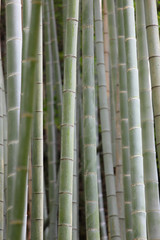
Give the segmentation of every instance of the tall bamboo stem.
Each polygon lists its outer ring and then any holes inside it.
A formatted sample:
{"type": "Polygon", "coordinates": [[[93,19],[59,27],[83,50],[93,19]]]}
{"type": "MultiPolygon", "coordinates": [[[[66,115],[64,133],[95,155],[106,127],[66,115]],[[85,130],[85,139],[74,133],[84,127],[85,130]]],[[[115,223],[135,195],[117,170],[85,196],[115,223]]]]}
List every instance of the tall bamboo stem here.
{"type": "Polygon", "coordinates": [[[59,197],[59,228],[58,240],[72,240],[72,209],[73,175],[73,171],[74,149],[74,121],[75,102],[76,80],[76,74],[77,60],[76,62],[77,54],[77,42],[78,30],[79,0],[67,0],[67,8],[66,31],[65,42],[64,67],[64,77],[63,100],[62,120],[61,131],[61,149],[60,172],[59,197]]]}
{"type": "Polygon", "coordinates": [[[33,101],[35,93],[34,88],[35,90],[35,81],[37,74],[37,52],[39,35],[40,15],[42,5],[40,1],[39,2],[32,0],[32,9],[30,25],[30,30],[27,43],[27,49],[28,49],[26,57],[23,61],[27,62],[26,67],[21,70],[24,71],[24,79],[23,77],[25,91],[22,99],[21,110],[20,135],[18,150],[17,157],[17,161],[16,176],[13,187],[14,187],[13,202],[13,211],[9,225],[9,240],[15,239],[20,240],[24,239],[23,232],[23,228],[25,212],[26,204],[27,175],[28,167],[28,156],[30,148],[30,142],[31,132],[33,113],[34,101],[33,101]],[[30,101],[27,101],[29,97],[30,101]]]}
{"type": "Polygon", "coordinates": [[[55,18],[54,1],[52,0],[49,1],[50,13],[50,18],[51,36],[51,40],[52,52],[53,64],[54,76],[55,94],[57,98],[58,113],[59,119],[59,123],[61,124],[62,106],[62,86],[61,75],[60,64],[59,57],[58,44],[57,35],[56,22],[55,18]]]}
{"type": "Polygon", "coordinates": [[[16,175],[17,153],[19,138],[19,133],[20,111],[20,105],[21,83],[21,72],[22,50],[22,33],[21,10],[21,0],[6,0],[6,27],[7,33],[6,31],[7,39],[7,76],[7,102],[8,108],[7,106],[8,114],[7,112],[8,118],[8,171],[7,204],[7,210],[8,222],[7,226],[9,227],[9,222],[11,218],[11,215],[13,203],[13,194],[14,196],[13,187],[13,183],[15,180],[16,175]]]}
{"type": "Polygon", "coordinates": [[[127,63],[127,84],[128,92],[129,126],[130,149],[131,171],[132,196],[132,209],[133,231],[133,239],[146,239],[146,223],[145,200],[144,181],[143,174],[144,170],[143,167],[142,144],[141,124],[140,109],[139,88],[137,64],[137,54],[135,34],[135,26],[134,11],[133,0],[123,0],[124,11],[124,15],[125,37],[126,55],[127,63]]]}
{"type": "Polygon", "coordinates": [[[118,213],[116,193],[115,184],[115,180],[113,167],[112,154],[111,132],[110,125],[110,121],[108,105],[106,91],[105,67],[104,58],[104,52],[103,33],[102,18],[102,14],[100,9],[101,3],[101,1],[97,0],[95,0],[95,19],[96,41],[96,51],[97,71],[98,75],[99,97],[99,102],[100,116],[101,126],[102,142],[103,156],[105,176],[105,180],[107,195],[108,212],[109,220],[109,226],[111,235],[111,239],[114,239],[115,235],[117,240],[121,239],[120,234],[119,222],[118,213]]]}
{"type": "Polygon", "coordinates": [[[128,105],[127,101],[128,97],[127,88],[127,82],[126,61],[126,55],[124,29],[123,7],[123,0],[119,0],[118,2],[117,9],[117,19],[118,39],[119,61],[119,76],[120,98],[120,108],[121,122],[122,144],[122,151],[123,169],[123,173],[124,195],[125,217],[126,234],[126,238],[127,240],[131,240],[132,238],[132,224],[131,211],[132,207],[131,190],[131,184],[130,163],[130,157],[129,140],[129,136],[128,115],[128,105]]]}
{"type": "Polygon", "coordinates": [[[140,89],[141,111],[141,121],[142,127],[143,147],[144,169],[145,193],[146,201],[147,223],[147,227],[148,239],[160,239],[160,227],[159,229],[160,221],[160,212],[159,193],[158,178],[157,171],[156,156],[154,134],[154,122],[152,104],[151,87],[149,66],[148,57],[148,50],[145,17],[144,4],[144,0],[137,0],[136,3],[136,13],[137,39],[138,61],[139,71],[140,89]]]}
{"type": "Polygon", "coordinates": [[[43,64],[43,60],[42,56],[43,52],[42,31],[42,9],[41,7],[39,27],[40,29],[38,47],[38,59],[37,74],[35,90],[36,91],[34,103],[34,111],[33,128],[33,132],[32,136],[33,140],[33,147],[32,152],[33,150],[32,161],[32,205],[31,228],[31,239],[36,240],[43,240],[43,178],[43,124],[43,64]]]}
{"type": "Polygon", "coordinates": [[[54,118],[54,101],[53,80],[53,70],[52,57],[51,36],[50,20],[49,15],[49,6],[46,0],[45,7],[45,42],[46,64],[46,79],[47,101],[47,131],[48,137],[47,135],[48,141],[48,161],[49,183],[49,239],[53,239],[52,238],[56,239],[57,237],[57,218],[56,220],[57,210],[56,194],[57,182],[57,176],[56,172],[57,168],[56,156],[57,158],[56,147],[55,127],[54,118]]]}
{"type": "Polygon", "coordinates": [[[156,144],[158,159],[159,167],[160,165],[160,100],[159,102],[160,96],[160,77],[159,79],[160,73],[160,57],[159,36],[159,28],[157,16],[157,1],[155,0],[144,0],[145,9],[146,21],[147,36],[148,42],[149,59],[151,74],[152,95],[153,100],[154,120],[155,124],[156,144]]]}
{"type": "Polygon", "coordinates": [[[111,118],[112,132],[111,130],[112,136],[112,157],[114,165],[115,165],[116,159],[116,115],[116,90],[118,74],[118,48],[116,26],[115,7],[115,2],[112,0],[106,0],[107,4],[108,20],[108,25],[109,39],[110,59],[111,69],[110,88],[110,105],[112,106],[111,109],[111,118]]]}

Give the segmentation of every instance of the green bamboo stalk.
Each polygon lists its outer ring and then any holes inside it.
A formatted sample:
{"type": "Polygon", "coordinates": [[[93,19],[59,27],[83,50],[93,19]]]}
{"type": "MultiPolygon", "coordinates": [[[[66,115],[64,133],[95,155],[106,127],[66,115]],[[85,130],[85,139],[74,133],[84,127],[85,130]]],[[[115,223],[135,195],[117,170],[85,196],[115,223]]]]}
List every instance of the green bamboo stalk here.
{"type": "MultiPolygon", "coordinates": [[[[4,230],[4,143],[3,141],[4,139],[3,134],[4,136],[3,129],[4,124],[3,113],[3,106],[4,102],[3,93],[3,76],[1,56],[0,55],[0,240],[3,240],[4,230]]],[[[0,54],[1,55],[1,51],[0,54]]]]}
{"type": "Polygon", "coordinates": [[[67,8],[67,0],[63,0],[62,2],[63,14],[63,50],[65,54],[65,44],[66,30],[66,22],[67,8]]]}
{"type": "Polygon", "coordinates": [[[33,132],[32,136],[33,140],[33,147],[32,152],[33,150],[32,161],[32,205],[31,228],[31,239],[36,240],[43,240],[43,60],[42,56],[43,52],[42,31],[42,9],[41,7],[40,20],[40,30],[38,48],[38,63],[37,72],[38,70],[36,81],[36,92],[34,105],[34,109],[33,132]]]}
{"type": "Polygon", "coordinates": [[[108,106],[110,106],[110,85],[109,68],[109,41],[108,24],[108,20],[107,5],[106,1],[103,2],[104,8],[104,25],[103,23],[104,27],[104,49],[105,65],[106,78],[107,94],[108,106]]]}
{"type": "Polygon", "coordinates": [[[96,41],[96,51],[97,71],[98,75],[99,97],[99,102],[100,116],[101,126],[102,142],[103,156],[105,176],[105,180],[107,195],[108,212],[109,220],[109,226],[111,235],[111,239],[121,239],[120,234],[118,212],[116,194],[115,184],[115,180],[113,167],[112,154],[111,136],[110,125],[110,121],[108,105],[106,91],[105,67],[104,58],[104,51],[103,36],[102,15],[100,9],[101,4],[99,0],[95,0],[95,19],[96,41]]]}
{"type": "Polygon", "coordinates": [[[121,127],[120,122],[121,124],[120,107],[120,91],[119,82],[117,85],[117,94],[116,119],[116,191],[118,207],[119,219],[120,224],[121,238],[125,240],[126,238],[125,222],[124,207],[124,195],[123,176],[123,172],[122,153],[122,140],[121,131],[121,127]]]}
{"type": "Polygon", "coordinates": [[[32,3],[32,9],[30,25],[30,30],[27,43],[27,50],[28,48],[26,59],[22,60],[27,62],[26,67],[21,70],[24,71],[24,79],[23,77],[25,91],[22,99],[21,110],[20,136],[17,157],[17,161],[16,176],[13,187],[14,188],[13,201],[13,210],[10,222],[9,223],[9,235],[8,239],[12,240],[13,239],[21,240],[24,239],[23,236],[24,219],[26,204],[27,173],[28,169],[28,156],[30,148],[30,142],[31,132],[33,113],[34,101],[33,101],[35,93],[34,88],[35,84],[35,80],[37,76],[37,52],[39,35],[40,15],[42,5],[40,1],[38,2],[34,0],[32,3]],[[29,101],[28,98],[28,93],[29,95],[29,101]]]}
{"type": "Polygon", "coordinates": [[[149,59],[151,75],[152,94],[153,100],[154,119],[155,125],[156,144],[159,167],[160,165],[160,104],[159,100],[160,96],[160,78],[159,80],[160,72],[160,58],[159,37],[159,28],[157,16],[157,1],[155,0],[149,1],[151,0],[144,0],[145,9],[146,21],[147,36],[148,42],[149,59]]]}
{"type": "Polygon", "coordinates": [[[52,57],[51,36],[49,12],[49,6],[46,0],[45,7],[45,41],[46,63],[46,79],[47,105],[47,118],[48,150],[48,161],[49,183],[49,239],[57,239],[57,217],[55,217],[57,214],[56,190],[57,186],[57,176],[56,172],[57,168],[56,155],[57,155],[56,150],[56,139],[55,134],[54,113],[54,101],[53,80],[53,72],[52,57]]]}
{"type": "Polygon", "coordinates": [[[130,163],[130,157],[129,140],[129,136],[128,115],[128,105],[127,101],[128,97],[127,88],[127,82],[126,61],[126,55],[124,29],[123,8],[123,0],[119,0],[117,4],[117,22],[118,38],[119,60],[119,71],[120,103],[121,127],[122,139],[122,153],[123,169],[123,173],[124,195],[125,217],[126,234],[126,238],[127,240],[131,240],[132,238],[132,222],[131,213],[132,205],[131,200],[132,202],[131,195],[131,184],[130,163]]]}
{"type": "Polygon", "coordinates": [[[97,174],[97,170],[96,147],[96,130],[95,107],[95,92],[94,69],[94,38],[93,6],[93,0],[82,0],[82,68],[83,90],[83,136],[83,140],[84,162],[84,179],[85,201],[85,206],[86,228],[86,235],[88,240],[94,239],[96,240],[100,240],[99,217],[98,195],[97,174]]]}
{"type": "Polygon", "coordinates": [[[53,64],[54,76],[55,94],[57,98],[57,101],[59,121],[61,124],[62,106],[62,88],[61,73],[60,66],[59,55],[58,46],[57,35],[56,22],[55,18],[54,1],[52,0],[49,1],[50,14],[50,18],[51,34],[51,40],[52,52],[53,64]]]}
{"type": "Polygon", "coordinates": [[[112,158],[115,166],[116,158],[116,114],[116,90],[118,75],[118,50],[117,35],[115,11],[115,4],[113,0],[106,0],[107,4],[108,20],[108,25],[109,39],[110,59],[111,68],[110,85],[110,97],[111,113],[112,137],[112,153],[113,157],[112,158]]]}
{"type": "Polygon", "coordinates": [[[135,34],[135,26],[134,11],[133,0],[123,0],[124,11],[124,15],[125,37],[126,55],[127,63],[127,78],[128,98],[128,102],[129,116],[128,114],[129,122],[129,130],[130,148],[131,170],[132,197],[132,210],[133,232],[133,239],[147,239],[146,234],[146,223],[145,200],[144,182],[143,173],[143,167],[142,144],[141,125],[140,110],[139,87],[138,77],[137,62],[137,54],[135,34]]]}
{"type": "MultiPolygon", "coordinates": [[[[75,116],[74,133],[74,155],[73,172],[73,190],[72,207],[72,211],[73,211],[72,215],[73,220],[72,221],[72,239],[74,240],[78,240],[79,238],[79,232],[78,225],[79,217],[78,200],[78,153],[77,134],[78,130],[77,132],[78,125],[77,127],[77,115],[75,110],[75,116]]],[[[77,105],[77,96],[76,98],[76,107],[77,105]]]]}
{"type": "Polygon", "coordinates": [[[60,172],[59,197],[59,215],[58,240],[72,240],[72,202],[73,180],[73,171],[74,149],[74,121],[75,102],[76,80],[76,70],[77,66],[76,62],[77,52],[77,42],[78,30],[79,0],[67,0],[67,8],[66,31],[65,42],[64,67],[64,78],[63,101],[62,119],[61,132],[61,149],[60,172]]]}
{"type": "Polygon", "coordinates": [[[21,5],[21,0],[16,0],[12,1],[10,0],[6,0],[6,31],[7,29],[6,35],[7,43],[6,41],[7,47],[7,104],[8,104],[7,108],[8,114],[7,112],[8,118],[8,174],[7,201],[8,229],[9,227],[9,222],[11,218],[12,207],[13,203],[13,182],[15,181],[16,171],[17,155],[16,155],[18,147],[19,137],[19,131],[20,109],[20,104],[21,82],[21,66],[22,40],[21,5]]]}
{"type": "Polygon", "coordinates": [[[151,88],[150,75],[148,57],[148,52],[147,37],[145,21],[144,0],[137,0],[136,3],[136,12],[137,40],[138,60],[140,87],[141,112],[142,135],[143,139],[143,147],[144,169],[145,193],[146,201],[147,223],[147,227],[148,239],[160,239],[160,211],[159,194],[158,177],[157,172],[156,155],[154,135],[154,123],[152,103],[151,88]]]}

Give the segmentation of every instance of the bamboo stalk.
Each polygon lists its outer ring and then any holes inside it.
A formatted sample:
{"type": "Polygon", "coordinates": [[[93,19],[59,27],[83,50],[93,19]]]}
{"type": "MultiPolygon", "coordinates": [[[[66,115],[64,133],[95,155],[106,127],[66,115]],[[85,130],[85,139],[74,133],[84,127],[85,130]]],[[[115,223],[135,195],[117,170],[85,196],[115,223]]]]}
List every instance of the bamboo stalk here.
{"type": "Polygon", "coordinates": [[[26,59],[22,60],[27,62],[26,67],[21,70],[24,71],[24,79],[23,77],[25,91],[22,99],[21,110],[20,136],[17,156],[17,161],[16,176],[13,187],[15,189],[13,197],[13,210],[12,217],[9,223],[9,238],[10,240],[14,239],[21,240],[23,239],[23,234],[24,220],[26,204],[27,175],[28,167],[28,157],[30,146],[31,129],[32,123],[34,102],[33,101],[35,93],[34,89],[36,76],[37,76],[37,51],[39,35],[40,14],[41,10],[41,2],[32,1],[32,9],[30,25],[30,30],[27,43],[27,50],[28,48],[26,59]],[[28,101],[28,93],[29,97],[30,101],[28,101]]]}
{"type": "Polygon", "coordinates": [[[52,0],[49,1],[50,13],[50,18],[51,36],[51,40],[52,52],[53,64],[54,76],[55,94],[57,98],[58,113],[59,119],[60,124],[61,124],[62,108],[62,88],[61,73],[60,66],[59,55],[58,46],[57,35],[56,22],[55,18],[54,1],[52,0]]]}
{"type": "Polygon", "coordinates": [[[109,67],[109,41],[108,24],[108,19],[107,6],[106,1],[103,2],[104,8],[104,25],[103,23],[104,27],[104,49],[105,65],[106,78],[107,94],[108,106],[110,106],[110,84],[109,67]]]}
{"type": "Polygon", "coordinates": [[[46,0],[45,7],[45,40],[46,62],[46,79],[47,101],[47,131],[48,137],[47,135],[48,145],[48,162],[49,184],[49,239],[53,239],[52,238],[56,239],[57,237],[57,221],[56,217],[57,213],[57,204],[56,200],[57,176],[56,172],[57,170],[57,165],[56,156],[57,158],[56,147],[55,127],[54,118],[54,101],[53,80],[53,72],[52,57],[51,36],[50,20],[49,15],[49,6],[46,0]]]}
{"type": "Polygon", "coordinates": [[[65,42],[64,67],[64,77],[63,100],[62,120],[61,131],[61,149],[60,172],[59,197],[59,213],[58,240],[72,240],[72,207],[73,173],[74,147],[74,121],[75,102],[76,80],[76,71],[77,43],[78,29],[79,1],[71,0],[67,0],[67,10],[66,31],[65,42]]]}
{"type": "Polygon", "coordinates": [[[147,227],[148,239],[160,239],[160,227],[159,229],[160,221],[160,214],[159,193],[159,189],[157,169],[156,158],[155,142],[154,129],[154,123],[152,103],[151,88],[150,75],[148,57],[148,50],[145,17],[144,4],[144,0],[137,0],[136,3],[136,13],[137,39],[138,61],[139,70],[140,88],[141,110],[141,121],[142,127],[143,147],[144,169],[145,193],[146,201],[147,223],[147,227]]]}
{"type": "Polygon", "coordinates": [[[31,228],[31,239],[36,240],[43,240],[43,178],[44,180],[43,173],[43,60],[42,56],[43,52],[42,27],[42,9],[41,7],[39,27],[40,29],[38,47],[38,57],[37,55],[38,61],[37,74],[35,90],[36,92],[34,103],[34,109],[33,130],[32,137],[33,147],[32,152],[33,150],[32,161],[32,205],[31,228]]]}
{"type": "Polygon", "coordinates": [[[133,0],[123,0],[124,11],[124,15],[125,37],[126,55],[127,63],[127,84],[128,92],[129,126],[130,151],[131,169],[132,198],[132,210],[133,232],[133,239],[147,239],[146,234],[146,222],[145,201],[144,182],[143,173],[144,169],[143,168],[142,143],[141,126],[140,109],[139,88],[137,64],[137,54],[135,34],[135,24],[134,13],[133,0]]]}
{"type": "Polygon", "coordinates": [[[85,202],[85,206],[86,228],[86,235],[88,240],[94,239],[99,240],[100,238],[99,220],[98,197],[97,174],[96,144],[96,130],[95,107],[95,92],[94,69],[94,44],[93,13],[93,0],[82,0],[82,68],[83,90],[83,140],[84,162],[84,180],[85,202]]]}
{"type": "Polygon", "coordinates": [[[144,0],[145,9],[146,21],[147,36],[148,42],[149,59],[151,74],[152,94],[153,102],[154,118],[155,126],[156,144],[158,159],[158,163],[160,167],[160,116],[160,104],[159,100],[160,96],[160,78],[159,80],[160,72],[160,57],[159,36],[159,28],[157,16],[157,5],[156,0],[151,1],[149,0],[144,0]]]}
{"type": "Polygon", "coordinates": [[[105,176],[105,180],[107,196],[108,211],[109,221],[109,226],[111,237],[111,239],[114,239],[115,235],[117,240],[121,239],[120,234],[119,222],[118,213],[116,193],[115,184],[114,170],[113,168],[112,153],[111,136],[110,121],[108,105],[106,91],[105,67],[104,58],[104,50],[103,35],[102,16],[100,8],[101,4],[101,2],[97,0],[95,0],[95,18],[96,40],[96,51],[97,71],[98,75],[99,97],[99,104],[100,114],[101,128],[102,142],[103,156],[105,176]],[[99,11],[96,10],[99,9],[99,11]]]}
{"type": "Polygon", "coordinates": [[[124,195],[125,217],[126,234],[126,238],[127,240],[131,240],[132,238],[132,224],[131,211],[132,207],[131,190],[131,184],[130,163],[130,157],[129,140],[129,136],[128,115],[128,105],[127,101],[128,97],[127,88],[127,82],[126,61],[126,55],[124,29],[123,8],[123,0],[119,0],[118,2],[117,9],[117,19],[118,39],[119,61],[119,76],[120,98],[120,109],[121,121],[122,143],[122,153],[123,169],[123,173],[124,195]]]}
{"type": "MultiPolygon", "coordinates": [[[[3,240],[4,230],[4,143],[4,139],[3,134],[4,136],[3,129],[4,124],[3,113],[4,112],[3,105],[5,104],[4,101],[5,100],[3,94],[3,76],[1,56],[0,55],[0,240],[3,240]]],[[[0,54],[1,55],[1,51],[0,54]]]]}
{"type": "Polygon", "coordinates": [[[7,215],[8,221],[7,228],[9,228],[13,203],[13,194],[14,196],[13,187],[13,182],[15,181],[16,171],[17,157],[17,153],[19,138],[19,133],[20,111],[20,104],[21,82],[21,66],[22,56],[21,58],[22,50],[22,38],[21,7],[21,0],[16,0],[12,1],[10,0],[6,0],[6,31],[7,29],[6,35],[7,43],[6,41],[7,47],[7,98],[8,132],[8,181],[7,186],[8,184],[7,191],[7,215]]]}
{"type": "Polygon", "coordinates": [[[111,109],[111,120],[112,132],[111,130],[112,136],[112,157],[114,165],[115,167],[116,159],[116,90],[118,74],[118,48],[116,26],[115,7],[115,2],[111,0],[106,0],[107,5],[108,19],[108,25],[109,39],[110,59],[111,68],[110,87],[110,105],[112,106],[111,109]]]}

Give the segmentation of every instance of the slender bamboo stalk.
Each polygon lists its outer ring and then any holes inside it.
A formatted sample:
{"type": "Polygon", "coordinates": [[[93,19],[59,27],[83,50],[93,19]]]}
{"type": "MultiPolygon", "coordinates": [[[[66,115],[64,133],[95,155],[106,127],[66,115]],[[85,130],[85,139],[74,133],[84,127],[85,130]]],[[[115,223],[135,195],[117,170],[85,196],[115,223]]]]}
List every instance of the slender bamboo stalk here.
{"type": "Polygon", "coordinates": [[[33,135],[32,133],[33,141],[33,147],[32,152],[33,150],[32,161],[32,204],[31,229],[31,239],[36,240],[43,240],[43,178],[43,124],[43,60],[42,56],[43,52],[42,31],[42,9],[41,7],[40,18],[40,23],[39,21],[40,26],[40,30],[38,46],[38,63],[37,72],[38,70],[36,81],[36,92],[34,106],[33,135]]]}
{"type": "Polygon", "coordinates": [[[66,22],[67,8],[67,0],[63,0],[62,2],[63,14],[63,50],[65,54],[65,44],[66,30],[66,22]]]}
{"type": "Polygon", "coordinates": [[[103,2],[104,8],[104,25],[103,23],[104,27],[104,48],[105,64],[106,79],[107,93],[108,106],[110,106],[110,85],[109,68],[109,41],[108,24],[108,19],[107,6],[106,1],[103,2]]]}
{"type": "Polygon", "coordinates": [[[117,4],[117,22],[118,38],[119,60],[119,74],[120,96],[120,108],[121,122],[122,144],[122,151],[123,169],[123,173],[124,195],[125,217],[126,234],[126,238],[127,240],[131,240],[132,238],[132,222],[131,213],[132,205],[131,200],[132,202],[131,195],[131,184],[130,163],[130,157],[129,140],[129,136],[128,115],[128,105],[127,101],[128,97],[127,88],[127,82],[126,61],[126,55],[124,29],[123,8],[123,0],[119,0],[117,4]]]}
{"type": "Polygon", "coordinates": [[[7,112],[8,118],[8,172],[7,203],[8,227],[10,226],[9,222],[11,218],[11,215],[13,203],[13,182],[15,181],[16,171],[17,158],[17,153],[19,138],[19,133],[20,111],[20,104],[21,82],[21,67],[22,55],[21,57],[22,51],[22,38],[21,7],[21,0],[16,0],[12,1],[10,0],[6,0],[6,27],[7,43],[6,41],[7,47],[7,84],[7,108],[8,114],[7,112]]]}
{"type": "Polygon", "coordinates": [[[84,179],[85,201],[86,228],[86,235],[88,240],[94,239],[96,240],[100,239],[99,219],[98,198],[97,173],[96,145],[96,130],[95,107],[95,92],[94,69],[94,41],[93,37],[94,32],[93,27],[93,0],[82,0],[82,60],[82,67],[83,89],[83,130],[84,128],[83,137],[84,164],[84,179]]]}
{"type": "Polygon", "coordinates": [[[32,169],[31,156],[31,152],[29,155],[29,162],[28,177],[28,204],[29,214],[27,216],[27,222],[28,220],[27,227],[28,227],[27,230],[27,239],[30,240],[31,238],[31,220],[32,204],[32,169]]]}
{"type": "MultiPolygon", "coordinates": [[[[2,64],[1,57],[0,58],[0,240],[3,240],[4,228],[4,144],[3,139],[4,141],[3,132],[3,121],[4,123],[3,114],[3,106],[5,98],[4,100],[3,95],[3,77],[2,64]]],[[[1,55],[1,51],[0,54],[1,55]]]]}
{"type": "Polygon", "coordinates": [[[46,63],[46,79],[47,101],[47,131],[48,137],[47,135],[48,141],[48,161],[49,183],[49,239],[57,239],[57,221],[56,217],[57,213],[56,191],[57,183],[57,176],[56,171],[57,167],[56,156],[57,155],[56,150],[55,128],[54,119],[54,101],[53,80],[53,70],[52,59],[51,36],[50,25],[49,10],[49,6],[46,0],[45,9],[45,37],[46,63]]]}
{"type": "Polygon", "coordinates": [[[59,121],[61,124],[62,106],[62,88],[61,73],[60,66],[59,55],[58,46],[57,35],[56,22],[55,18],[54,1],[52,0],[49,1],[50,14],[50,18],[51,34],[51,40],[52,52],[53,64],[54,76],[55,94],[57,98],[57,101],[59,121]]]}
{"type": "Polygon", "coordinates": [[[160,57],[159,36],[159,28],[157,16],[157,4],[156,0],[152,0],[152,1],[148,0],[144,0],[145,9],[146,21],[147,37],[148,41],[149,59],[151,74],[152,93],[153,101],[154,119],[155,123],[156,143],[156,144],[158,159],[159,167],[160,165],[160,104],[159,100],[160,96],[160,78],[159,80],[160,72],[160,57]]]}
{"type": "Polygon", "coordinates": [[[140,110],[139,87],[137,65],[137,54],[135,34],[135,24],[134,13],[133,0],[123,0],[124,11],[124,15],[125,37],[126,53],[127,65],[127,83],[128,93],[129,125],[130,151],[131,167],[131,172],[132,194],[132,209],[133,231],[133,239],[147,239],[146,234],[146,223],[145,200],[144,184],[143,173],[143,167],[142,144],[141,125],[140,110]]]}
{"type": "Polygon", "coordinates": [[[148,239],[160,239],[160,227],[159,229],[160,221],[160,214],[159,193],[158,178],[157,171],[156,156],[154,134],[154,124],[152,104],[151,87],[149,66],[148,57],[148,50],[146,28],[145,21],[144,0],[137,0],[136,3],[136,13],[137,39],[138,61],[139,70],[140,88],[141,112],[142,135],[143,139],[143,147],[144,169],[145,193],[146,201],[147,223],[147,227],[148,239]]]}
{"type": "Polygon", "coordinates": [[[24,71],[24,87],[25,91],[22,99],[21,110],[20,136],[17,157],[17,161],[16,178],[13,185],[14,189],[13,202],[13,210],[12,217],[9,223],[9,239],[11,240],[15,239],[20,240],[24,239],[23,236],[23,229],[24,219],[26,204],[27,172],[28,168],[28,156],[30,147],[30,142],[31,132],[33,113],[34,101],[33,101],[35,93],[34,89],[37,72],[37,51],[39,35],[40,15],[42,5],[40,0],[39,2],[32,0],[32,9],[30,25],[30,30],[28,39],[27,44],[27,55],[25,60],[22,60],[27,62],[26,67],[21,70],[24,71]],[[30,101],[28,101],[28,93],[29,97],[30,101]]]}
{"type": "Polygon", "coordinates": [[[76,80],[76,68],[77,46],[78,26],[79,4],[79,0],[67,0],[67,10],[66,31],[65,42],[64,67],[64,78],[63,101],[62,119],[61,132],[61,149],[60,172],[59,197],[59,228],[58,240],[72,240],[72,202],[73,180],[73,171],[74,149],[74,121],[75,102],[76,80]]]}
{"type": "Polygon", "coordinates": [[[101,1],[97,0],[95,0],[95,18],[96,40],[96,51],[97,71],[98,75],[99,97],[99,104],[100,114],[102,141],[103,157],[104,163],[105,179],[107,195],[108,210],[109,222],[109,226],[111,235],[111,239],[114,239],[116,236],[116,240],[121,239],[120,234],[119,222],[118,213],[116,193],[115,184],[114,171],[113,169],[112,152],[111,137],[110,122],[108,105],[106,91],[105,67],[104,58],[104,52],[103,35],[102,16],[100,8],[101,4],[101,1]],[[99,9],[99,11],[96,10],[99,9]]]}
{"type": "Polygon", "coordinates": [[[125,240],[126,238],[125,224],[124,205],[124,195],[123,176],[123,172],[122,153],[122,144],[121,129],[120,122],[121,124],[120,107],[120,91],[119,82],[117,85],[117,94],[116,119],[116,191],[118,207],[119,219],[120,224],[121,238],[125,240]]]}
{"type": "Polygon", "coordinates": [[[111,118],[112,132],[111,130],[112,136],[112,153],[113,157],[112,157],[114,165],[115,165],[116,159],[116,117],[116,90],[118,74],[118,48],[116,27],[115,8],[115,4],[113,0],[106,0],[107,4],[108,20],[108,26],[109,38],[110,58],[111,69],[110,88],[110,105],[112,106],[111,109],[111,118]]]}

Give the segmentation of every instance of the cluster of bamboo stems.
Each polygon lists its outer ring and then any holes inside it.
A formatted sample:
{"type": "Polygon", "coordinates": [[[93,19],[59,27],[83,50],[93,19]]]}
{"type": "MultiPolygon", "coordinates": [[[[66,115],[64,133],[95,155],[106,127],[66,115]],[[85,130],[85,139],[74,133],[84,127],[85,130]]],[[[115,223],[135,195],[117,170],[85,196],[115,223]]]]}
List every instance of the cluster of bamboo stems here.
{"type": "Polygon", "coordinates": [[[160,240],[160,206],[158,168],[160,168],[160,54],[159,31],[157,16],[157,0],[62,0],[62,13],[63,29],[58,29],[58,32],[63,31],[63,58],[61,62],[56,20],[56,0],[5,0],[6,35],[6,61],[0,50],[0,240],[52,240],[76,240],[80,239],[95,240],[160,240]]]}

